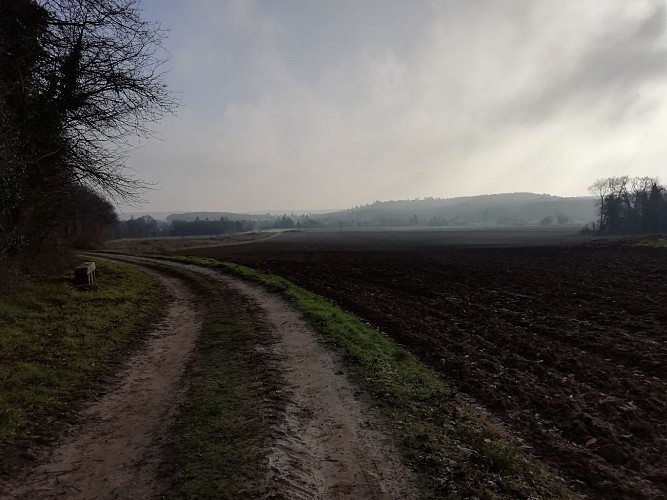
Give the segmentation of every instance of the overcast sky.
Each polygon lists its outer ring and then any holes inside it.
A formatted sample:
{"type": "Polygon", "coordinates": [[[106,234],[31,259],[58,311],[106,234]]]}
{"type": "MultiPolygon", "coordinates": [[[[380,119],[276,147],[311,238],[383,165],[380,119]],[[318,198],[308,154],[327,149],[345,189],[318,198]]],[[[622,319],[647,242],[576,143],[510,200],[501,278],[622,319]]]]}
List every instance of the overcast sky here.
{"type": "Polygon", "coordinates": [[[158,21],[170,31],[165,44],[170,53],[168,82],[182,104],[175,117],[168,117],[156,128],[159,140],[151,139],[131,154],[129,164],[140,178],[158,183],[156,190],[145,195],[147,203],[131,210],[227,210],[231,211],[345,208],[378,200],[527,191],[569,196],[585,194],[587,186],[598,177],[627,174],[667,177],[667,12],[665,0],[328,0],[144,0],[144,18],[158,21]]]}

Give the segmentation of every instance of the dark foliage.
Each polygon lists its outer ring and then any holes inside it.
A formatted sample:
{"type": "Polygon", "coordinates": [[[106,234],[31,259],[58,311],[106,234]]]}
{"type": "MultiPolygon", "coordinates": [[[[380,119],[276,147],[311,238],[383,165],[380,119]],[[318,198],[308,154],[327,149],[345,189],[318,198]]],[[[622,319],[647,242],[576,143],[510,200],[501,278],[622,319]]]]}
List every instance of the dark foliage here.
{"type": "Polygon", "coordinates": [[[170,110],[173,103],[164,85],[159,54],[162,33],[158,27],[141,20],[136,0],[0,0],[0,257],[23,260],[75,244],[87,246],[99,238],[101,225],[116,221],[112,206],[106,198],[131,200],[136,198],[145,185],[128,174],[124,167],[124,150],[130,137],[148,134],[146,124],[157,120],[170,110]]]}
{"type": "Polygon", "coordinates": [[[143,238],[161,236],[168,236],[166,230],[168,227],[166,223],[161,224],[150,216],[146,215],[144,216],[124,221],[120,221],[115,224],[112,230],[112,238],[143,238]]]}
{"type": "Polygon", "coordinates": [[[276,219],[274,226],[276,228],[286,229],[290,229],[295,227],[295,224],[293,220],[285,215],[284,215],[278,219],[276,219]]]}
{"type": "Polygon", "coordinates": [[[249,220],[230,220],[223,217],[218,220],[202,220],[198,218],[194,221],[174,220],[169,224],[163,221],[158,221],[150,216],[146,215],[135,219],[117,222],[113,228],[112,233],[112,238],[142,238],[176,236],[196,236],[230,234],[251,231],[257,228],[257,223],[249,220]]]}
{"type": "Polygon", "coordinates": [[[637,233],[652,233],[667,232],[667,201],[664,196],[665,188],[658,184],[657,179],[646,177],[634,177],[622,176],[597,180],[589,189],[594,194],[598,197],[599,220],[597,230],[602,233],[616,234],[637,233]]]}
{"type": "Polygon", "coordinates": [[[250,221],[233,221],[223,218],[220,219],[212,221],[199,219],[190,222],[177,220],[172,221],[170,228],[170,235],[175,236],[186,236],[209,235],[228,234],[254,230],[256,226],[254,222],[250,221]]]}
{"type": "Polygon", "coordinates": [[[142,185],[125,172],[123,149],[128,138],[149,135],[146,124],[155,122],[171,109],[173,102],[164,84],[160,48],[162,32],[157,25],[141,20],[137,0],[43,0],[43,6],[49,13],[47,27],[42,38],[44,52],[38,69],[35,73],[35,84],[40,97],[48,101],[46,108],[62,131],[62,152],[77,180],[94,186],[114,197],[134,199],[142,185]]]}

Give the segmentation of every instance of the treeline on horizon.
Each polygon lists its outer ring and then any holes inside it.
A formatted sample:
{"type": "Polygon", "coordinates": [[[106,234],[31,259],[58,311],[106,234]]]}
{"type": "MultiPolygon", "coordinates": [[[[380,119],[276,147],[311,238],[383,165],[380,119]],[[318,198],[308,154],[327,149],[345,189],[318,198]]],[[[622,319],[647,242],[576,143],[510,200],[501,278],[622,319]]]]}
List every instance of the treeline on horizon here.
{"type": "Polygon", "coordinates": [[[332,229],[394,227],[476,227],[578,225],[588,232],[607,234],[651,232],[667,232],[666,202],[663,188],[655,178],[623,176],[597,180],[589,189],[596,197],[580,197],[566,198],[543,194],[525,193],[510,193],[446,199],[430,198],[410,200],[380,201],[346,210],[317,216],[292,214],[275,217],[267,214],[261,218],[232,219],[215,212],[199,213],[170,214],[167,222],[146,216],[116,223],[110,233],[110,238],[139,238],[173,236],[183,237],[227,234],[274,229],[295,229],[328,228],[332,229]]]}
{"type": "Polygon", "coordinates": [[[148,215],[137,218],[133,218],[125,221],[117,221],[110,230],[109,236],[113,239],[130,238],[142,238],[175,236],[179,237],[192,236],[206,236],[247,232],[271,229],[296,229],[317,227],[320,225],[308,216],[291,216],[284,215],[274,219],[261,221],[245,220],[231,220],[225,217],[214,220],[197,218],[192,221],[178,219],[167,222],[155,219],[148,215]]]}
{"type": "MultiPolygon", "coordinates": [[[[209,216],[200,217],[197,212],[191,213],[171,214],[166,221],[156,219],[148,215],[116,222],[108,233],[111,239],[179,236],[180,237],[228,234],[275,229],[300,230],[320,228],[341,229],[345,228],[418,227],[444,227],[514,225],[539,225],[544,226],[582,223],[575,215],[566,215],[558,210],[556,206],[522,207],[523,212],[527,210],[539,217],[532,221],[507,211],[507,207],[488,205],[475,206],[452,216],[421,212],[419,217],[414,210],[414,203],[427,202],[431,199],[411,201],[410,209],[397,212],[387,212],[383,206],[401,202],[379,202],[369,205],[319,216],[307,215],[285,214],[277,218],[268,214],[264,218],[251,220],[242,218],[234,219],[224,216],[216,217],[216,212],[208,212],[209,216]],[[373,213],[363,212],[367,207],[380,208],[373,213]]],[[[586,221],[590,221],[594,216],[592,200],[590,214],[586,221]]],[[[537,199],[541,197],[558,198],[545,195],[531,195],[537,199]]],[[[505,197],[509,195],[489,195],[489,197],[505,197]]],[[[574,214],[582,212],[573,209],[574,214]]]]}
{"type": "Polygon", "coordinates": [[[647,177],[639,177],[620,176],[599,179],[589,187],[589,191],[597,197],[597,204],[599,215],[598,222],[593,224],[593,231],[604,234],[662,233],[667,231],[667,201],[665,197],[665,189],[655,178],[647,177]]]}
{"type": "Polygon", "coordinates": [[[552,225],[575,225],[582,226],[596,219],[596,211],[593,197],[560,197],[546,194],[524,193],[503,193],[468,197],[448,198],[420,198],[412,200],[377,201],[373,203],[335,212],[312,214],[284,214],[279,217],[267,213],[262,215],[225,212],[181,212],[168,215],[166,221],[147,218],[141,221],[136,219],[120,222],[112,232],[116,238],[140,238],[156,236],[175,236],[227,234],[238,230],[240,221],[243,231],[274,229],[327,229],[373,228],[466,227],[552,225]],[[176,221],[202,222],[188,226],[183,223],[174,228],[169,223],[176,221]]]}
{"type": "MultiPolygon", "coordinates": [[[[277,229],[292,229],[296,230],[318,228],[408,227],[423,226],[430,227],[478,225],[539,225],[544,226],[583,223],[574,216],[569,216],[554,209],[553,214],[540,215],[551,208],[570,209],[575,213],[582,214],[582,198],[565,199],[553,196],[526,193],[490,195],[464,199],[462,203],[453,206],[464,206],[468,212],[461,216],[450,218],[429,214],[429,218],[416,216],[412,211],[421,203],[430,204],[437,199],[408,200],[411,208],[400,216],[395,212],[387,214],[385,208],[403,204],[401,201],[379,202],[335,213],[323,214],[321,218],[293,214],[256,220],[204,217],[196,216],[194,220],[185,219],[189,214],[181,214],[184,219],[173,219],[169,222],[155,219],[148,215],[123,221],[115,221],[107,233],[110,239],[132,238],[208,236],[277,229]],[[496,199],[509,200],[520,197],[519,211],[509,218],[507,205],[477,205],[469,203],[471,198],[479,200],[496,199]],[[527,210],[539,218],[531,221],[515,216],[527,210]],[[567,203],[576,202],[576,206],[568,207],[567,203]],[[373,208],[373,213],[365,212],[373,208]]],[[[597,198],[598,220],[585,225],[586,231],[607,234],[651,232],[667,232],[667,202],[664,195],[665,190],[655,178],[622,176],[597,180],[589,189],[597,198]]],[[[441,200],[451,203],[457,199],[441,200]]],[[[596,215],[591,211],[590,221],[596,215]]]]}

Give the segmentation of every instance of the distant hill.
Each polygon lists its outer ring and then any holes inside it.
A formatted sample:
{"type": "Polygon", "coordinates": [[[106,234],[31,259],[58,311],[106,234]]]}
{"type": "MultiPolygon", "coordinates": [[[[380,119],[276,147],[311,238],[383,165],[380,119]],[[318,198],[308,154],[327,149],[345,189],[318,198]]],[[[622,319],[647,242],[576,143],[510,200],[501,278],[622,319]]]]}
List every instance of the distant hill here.
{"type": "Polygon", "coordinates": [[[545,194],[523,193],[507,193],[443,199],[437,198],[376,202],[342,211],[319,215],[315,218],[323,224],[332,223],[343,223],[363,226],[388,225],[463,225],[474,224],[478,225],[558,223],[588,223],[596,218],[595,200],[591,197],[561,197],[545,194]]]}
{"type": "MultiPolygon", "coordinates": [[[[311,227],[344,224],[348,226],[370,227],[387,226],[413,226],[520,225],[545,223],[554,224],[586,224],[596,219],[595,199],[591,197],[562,197],[545,194],[525,193],[506,193],[452,198],[429,198],[410,200],[377,201],[373,203],[344,210],[322,213],[316,211],[310,212],[309,216],[304,212],[286,215],[296,221],[308,221],[311,227]]],[[[165,219],[169,223],[175,220],[192,221],[197,219],[215,221],[223,217],[232,221],[240,220],[256,222],[265,227],[272,225],[278,216],[271,213],[193,212],[171,213],[165,219]]]]}

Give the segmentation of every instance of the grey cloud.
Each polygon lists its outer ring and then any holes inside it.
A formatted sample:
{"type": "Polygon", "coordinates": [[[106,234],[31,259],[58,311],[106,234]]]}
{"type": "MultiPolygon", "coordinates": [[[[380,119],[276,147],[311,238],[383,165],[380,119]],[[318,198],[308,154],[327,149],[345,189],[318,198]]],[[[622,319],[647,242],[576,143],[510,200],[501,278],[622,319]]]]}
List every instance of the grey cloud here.
{"type": "Polygon", "coordinates": [[[656,0],[651,10],[642,18],[633,22],[628,20],[607,27],[603,35],[591,40],[577,59],[576,65],[572,70],[561,75],[556,75],[552,81],[544,83],[543,88],[537,90],[536,95],[512,104],[505,116],[515,120],[542,121],[556,114],[570,112],[575,108],[578,113],[603,112],[606,118],[613,117],[617,122],[636,102],[636,98],[640,96],[644,85],[659,81],[667,75],[667,49],[665,36],[667,27],[667,8],[663,0],[656,0]]]}
{"type": "Polygon", "coordinates": [[[169,119],[160,126],[161,142],[150,142],[131,156],[131,164],[144,179],[160,181],[160,190],[146,196],[154,209],[244,209],[343,207],[377,199],[455,195],[524,190],[579,195],[596,178],[617,173],[659,175],[667,145],[657,132],[667,126],[667,104],[665,100],[665,2],[613,0],[582,2],[575,0],[463,0],[459,1],[345,0],[329,2],[298,0],[187,0],[145,0],[147,17],[155,17],[171,29],[169,50],[173,53],[171,80],[183,103],[178,119],[169,119]],[[634,10],[635,5],[651,6],[649,10],[634,10]],[[643,104],[632,101],[641,91],[643,104]],[[621,127],[606,126],[616,118],[621,127]]]}

